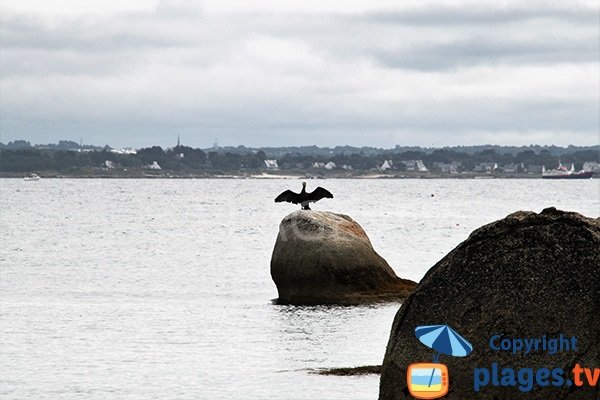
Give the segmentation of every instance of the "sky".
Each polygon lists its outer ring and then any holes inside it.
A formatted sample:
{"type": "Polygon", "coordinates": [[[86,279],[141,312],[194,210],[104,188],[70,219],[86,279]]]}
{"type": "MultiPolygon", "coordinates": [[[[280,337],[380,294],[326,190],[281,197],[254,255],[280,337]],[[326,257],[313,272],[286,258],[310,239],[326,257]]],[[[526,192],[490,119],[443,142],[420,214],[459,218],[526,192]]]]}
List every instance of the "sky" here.
{"type": "Polygon", "coordinates": [[[271,0],[0,0],[0,141],[27,140],[33,143],[52,143],[62,139],[112,147],[174,146],[179,135],[183,144],[195,147],[218,145],[274,146],[309,145],[329,146],[342,145],[387,147],[414,145],[439,147],[457,145],[495,144],[504,145],[552,144],[595,145],[600,143],[600,3],[596,0],[547,1],[377,0],[313,0],[293,1],[271,0]]]}

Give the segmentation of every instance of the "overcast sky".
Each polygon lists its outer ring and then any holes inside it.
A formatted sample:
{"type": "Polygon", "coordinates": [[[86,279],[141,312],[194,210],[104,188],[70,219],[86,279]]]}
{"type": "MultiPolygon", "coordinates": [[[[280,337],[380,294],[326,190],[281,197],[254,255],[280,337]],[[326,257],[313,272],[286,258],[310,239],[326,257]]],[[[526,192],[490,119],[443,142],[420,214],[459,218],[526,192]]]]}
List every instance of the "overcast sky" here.
{"type": "Polygon", "coordinates": [[[179,134],[184,144],[196,147],[243,144],[248,146],[311,145],[330,146],[340,144],[391,147],[395,145],[522,144],[592,145],[600,143],[600,3],[596,0],[544,1],[306,0],[205,0],[0,0],[0,140],[5,143],[18,138],[41,144],[66,139],[116,147],[175,144],[179,134]]]}

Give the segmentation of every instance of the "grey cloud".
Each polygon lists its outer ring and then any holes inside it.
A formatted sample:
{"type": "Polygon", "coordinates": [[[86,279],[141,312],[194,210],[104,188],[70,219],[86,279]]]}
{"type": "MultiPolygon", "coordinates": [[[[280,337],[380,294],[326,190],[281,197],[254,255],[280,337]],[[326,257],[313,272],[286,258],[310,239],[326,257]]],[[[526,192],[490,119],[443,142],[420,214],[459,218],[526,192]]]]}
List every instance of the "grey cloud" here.
{"type": "Polygon", "coordinates": [[[524,10],[454,9],[396,13],[384,13],[349,16],[338,14],[281,16],[268,13],[205,17],[198,13],[164,12],[164,6],[153,13],[142,13],[80,21],[67,20],[59,26],[52,26],[39,19],[15,15],[6,17],[0,27],[3,49],[9,58],[12,52],[40,50],[51,60],[53,51],[61,58],[60,52],[70,51],[85,58],[100,54],[114,55],[116,65],[122,56],[126,65],[131,62],[129,55],[143,56],[152,53],[159,53],[165,49],[179,49],[195,52],[194,62],[201,61],[197,55],[202,54],[205,65],[231,55],[232,49],[254,34],[290,39],[297,39],[307,43],[317,52],[328,58],[345,60],[362,58],[373,59],[387,67],[423,70],[447,69],[463,65],[479,64],[557,62],[575,62],[596,60],[598,56],[597,15],[589,10],[524,10]],[[555,18],[547,32],[530,33],[527,23],[528,19],[538,19],[545,16],[555,18]],[[508,21],[517,23],[509,28],[495,26],[508,21]],[[449,21],[453,22],[450,27],[442,28],[449,21]],[[452,39],[458,32],[462,37],[452,39]]]}
{"type": "Polygon", "coordinates": [[[461,25],[477,25],[481,24],[490,25],[503,24],[542,19],[567,20],[576,23],[592,24],[597,23],[597,8],[567,6],[557,7],[549,6],[545,8],[535,7],[526,7],[527,2],[523,2],[524,7],[484,7],[480,5],[474,5],[467,7],[432,7],[425,9],[406,11],[391,11],[368,13],[364,18],[376,23],[411,25],[421,26],[426,25],[444,26],[461,25]]]}
{"type": "Polygon", "coordinates": [[[443,76],[450,85],[456,85],[452,74],[458,69],[468,70],[461,78],[469,79],[468,69],[474,66],[498,67],[500,82],[507,70],[533,65],[549,69],[558,64],[570,64],[572,75],[599,59],[597,12],[587,9],[564,9],[553,7],[542,9],[482,7],[357,14],[306,14],[244,13],[207,16],[201,12],[161,4],[155,12],[65,20],[59,24],[17,14],[4,15],[0,29],[2,52],[0,63],[0,129],[4,141],[20,138],[41,142],[84,136],[88,142],[124,145],[170,144],[179,132],[190,145],[207,146],[217,137],[224,144],[369,144],[390,146],[396,144],[464,143],[475,138],[472,132],[495,134],[498,142],[514,139],[503,132],[520,132],[526,141],[530,132],[546,132],[548,143],[553,142],[552,132],[571,132],[577,143],[595,141],[600,123],[598,95],[590,97],[589,85],[598,81],[573,79],[568,89],[586,93],[579,100],[538,83],[546,92],[521,91],[510,97],[482,91],[465,98],[439,98],[427,84],[428,74],[443,76]],[[255,54],[246,46],[256,40],[279,40],[309,53],[307,57],[278,64],[280,54],[255,54]],[[419,79],[418,96],[397,97],[387,86],[403,91],[401,79],[419,79]]]}
{"type": "Polygon", "coordinates": [[[464,9],[445,9],[424,11],[375,13],[359,15],[297,16],[280,24],[270,26],[269,31],[285,38],[300,37],[327,57],[347,59],[368,58],[388,67],[432,71],[472,65],[523,64],[597,61],[599,53],[598,32],[599,27],[598,10],[584,8],[539,10],[464,9]]]}
{"type": "Polygon", "coordinates": [[[526,43],[508,40],[504,41],[488,37],[481,37],[447,43],[433,44],[429,43],[421,46],[417,49],[399,49],[395,51],[384,49],[372,49],[372,56],[381,64],[391,68],[410,69],[430,71],[450,69],[463,66],[508,64],[517,65],[529,64],[595,62],[598,58],[598,48],[593,38],[589,38],[585,41],[564,40],[542,41],[526,43]]]}
{"type": "Polygon", "coordinates": [[[10,17],[3,20],[0,30],[2,37],[2,44],[5,49],[18,48],[25,48],[49,50],[72,50],[87,53],[94,51],[113,51],[123,49],[148,49],[178,46],[192,43],[180,35],[171,35],[167,32],[169,28],[181,29],[181,26],[161,26],[165,31],[155,31],[152,24],[170,21],[141,14],[135,14],[130,17],[124,16],[108,19],[104,17],[85,22],[67,19],[59,27],[36,18],[17,16],[10,17]]]}

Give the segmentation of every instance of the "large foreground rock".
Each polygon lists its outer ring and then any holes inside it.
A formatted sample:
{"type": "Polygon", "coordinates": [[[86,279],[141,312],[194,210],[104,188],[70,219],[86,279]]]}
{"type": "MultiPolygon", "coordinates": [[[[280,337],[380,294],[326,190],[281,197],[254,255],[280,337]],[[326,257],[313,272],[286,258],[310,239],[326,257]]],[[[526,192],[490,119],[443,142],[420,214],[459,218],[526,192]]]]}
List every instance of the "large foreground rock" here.
{"type": "Polygon", "coordinates": [[[346,215],[308,210],[300,210],[287,215],[282,221],[271,259],[271,274],[279,293],[278,302],[284,304],[355,304],[367,302],[405,298],[415,287],[417,283],[399,278],[385,260],[375,252],[366,234],[359,224],[346,215]]]}
{"type": "Polygon", "coordinates": [[[474,393],[474,368],[490,368],[495,361],[500,368],[562,368],[570,371],[576,363],[589,368],[600,368],[600,219],[587,218],[576,213],[562,212],[552,208],[538,214],[531,212],[517,212],[473,232],[468,239],[457,247],[431,269],[396,315],[384,360],[380,385],[380,400],[393,400],[409,398],[406,380],[407,365],[416,362],[430,361],[433,353],[415,338],[414,330],[417,325],[448,324],[473,343],[474,351],[469,357],[460,358],[441,355],[440,361],[448,366],[451,386],[446,399],[566,399],[573,400],[600,399],[599,388],[534,387],[529,393],[515,388],[486,386],[479,393],[474,393]],[[491,351],[489,343],[491,336],[498,334],[508,338],[529,338],[554,337],[560,334],[577,337],[577,351],[552,354],[537,351],[529,355],[515,355],[506,351],[491,351]]]}

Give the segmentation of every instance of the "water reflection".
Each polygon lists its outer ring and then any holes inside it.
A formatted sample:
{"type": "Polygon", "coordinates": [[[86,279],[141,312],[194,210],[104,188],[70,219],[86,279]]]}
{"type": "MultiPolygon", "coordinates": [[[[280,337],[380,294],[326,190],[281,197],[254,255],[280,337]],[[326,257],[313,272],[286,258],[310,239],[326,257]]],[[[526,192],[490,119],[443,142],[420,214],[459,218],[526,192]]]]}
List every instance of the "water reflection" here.
{"type": "Polygon", "coordinates": [[[317,369],[338,366],[351,366],[380,363],[384,352],[393,316],[399,307],[399,303],[357,306],[352,307],[332,305],[312,306],[274,305],[270,314],[275,329],[278,333],[275,338],[279,364],[287,365],[289,369],[317,369]]]}

